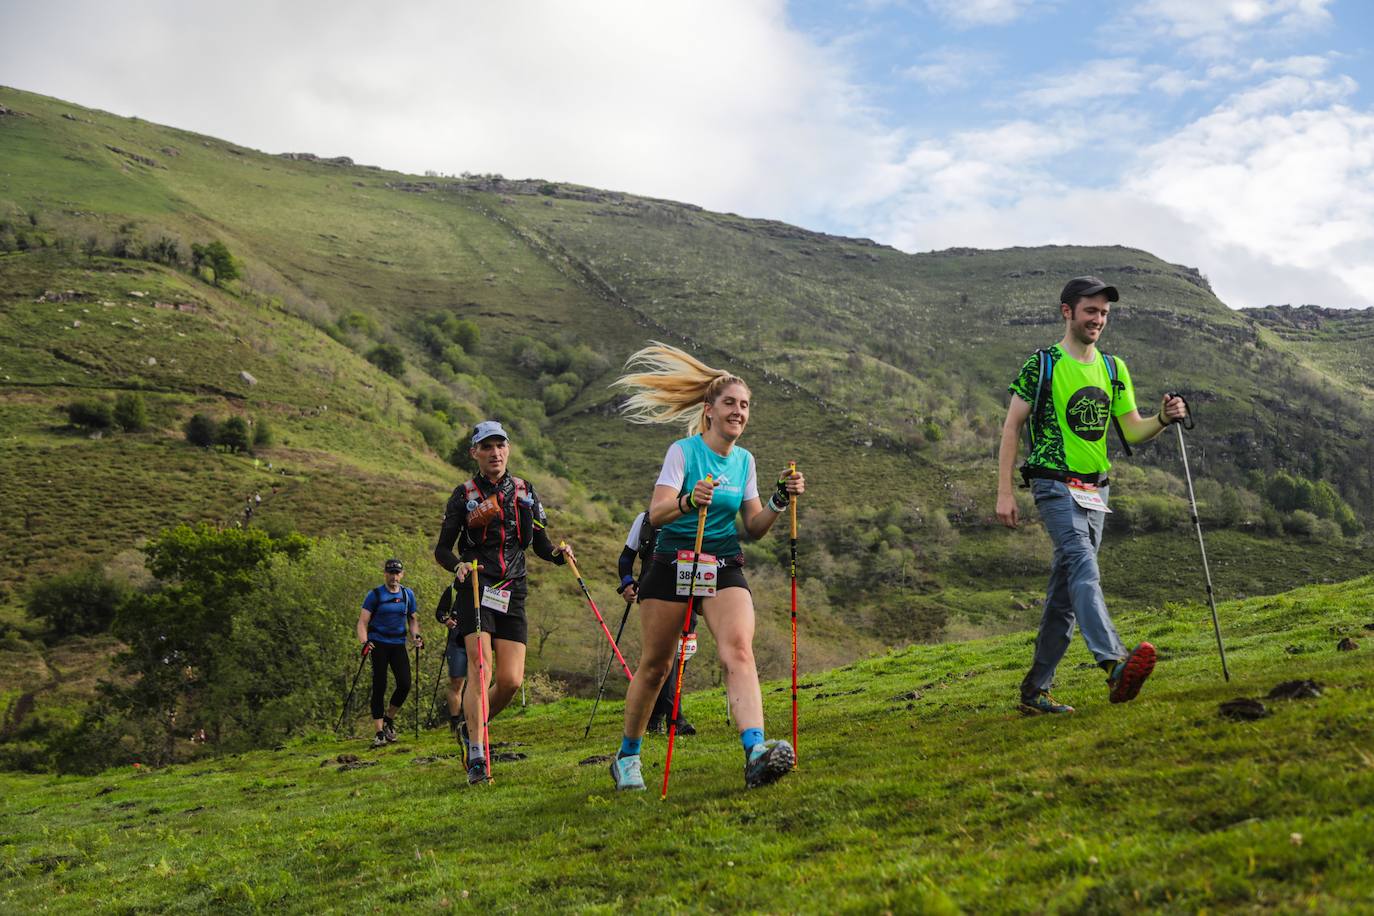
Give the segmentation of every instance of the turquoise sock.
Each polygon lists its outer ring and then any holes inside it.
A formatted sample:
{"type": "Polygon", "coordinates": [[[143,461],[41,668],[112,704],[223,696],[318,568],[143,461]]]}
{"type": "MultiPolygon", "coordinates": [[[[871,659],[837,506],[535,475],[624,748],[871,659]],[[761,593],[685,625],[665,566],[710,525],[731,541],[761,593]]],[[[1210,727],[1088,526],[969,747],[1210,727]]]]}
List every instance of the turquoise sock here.
{"type": "Polygon", "coordinates": [[[755,746],[762,744],[764,740],[764,731],[758,727],[744,730],[740,734],[740,739],[745,753],[747,757],[755,746]]]}
{"type": "Polygon", "coordinates": [[[635,756],[639,755],[642,742],[642,738],[631,738],[624,735],[620,750],[617,756],[621,758],[631,756],[635,756]]]}

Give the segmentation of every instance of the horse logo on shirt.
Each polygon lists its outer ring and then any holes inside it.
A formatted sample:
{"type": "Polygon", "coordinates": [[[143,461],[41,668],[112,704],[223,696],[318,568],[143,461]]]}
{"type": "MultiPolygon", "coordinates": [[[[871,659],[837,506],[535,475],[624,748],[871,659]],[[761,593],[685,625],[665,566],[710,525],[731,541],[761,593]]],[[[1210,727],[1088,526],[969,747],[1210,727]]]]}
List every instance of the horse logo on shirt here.
{"type": "Polygon", "coordinates": [[[1090,442],[1102,439],[1105,434],[1109,417],[1110,398],[1104,390],[1095,386],[1087,386],[1080,389],[1070,397],[1065,415],[1069,429],[1080,438],[1090,442]]]}

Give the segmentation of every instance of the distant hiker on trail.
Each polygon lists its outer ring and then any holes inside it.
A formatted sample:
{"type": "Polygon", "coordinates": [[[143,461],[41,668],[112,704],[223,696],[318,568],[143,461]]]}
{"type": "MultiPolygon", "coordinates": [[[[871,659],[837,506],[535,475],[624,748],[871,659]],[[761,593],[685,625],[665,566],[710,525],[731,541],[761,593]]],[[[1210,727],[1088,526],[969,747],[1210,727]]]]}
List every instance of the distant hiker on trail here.
{"type": "Polygon", "coordinates": [[[803,475],[784,470],[766,506],[760,502],[754,456],[737,444],[750,418],[750,388],[739,376],[709,367],[677,348],[657,343],[632,355],[617,385],[632,392],[625,411],[632,423],[686,423],[688,436],[670,445],[655,486],[647,521],[659,529],[649,567],[637,587],[641,606],[642,652],[639,667],[627,693],[622,744],[610,768],[617,790],[644,789],[640,757],[641,742],[661,688],[677,660],[690,588],[703,597],[699,604],[717,644],[732,709],[745,757],[745,785],[752,788],[776,781],[793,767],[796,757],[789,741],[765,741],[762,699],[752,645],[755,629],[754,609],[734,520],[741,514],[750,538],[762,538],[805,486],[803,475]],[[705,524],[701,552],[710,559],[695,565],[692,557],[703,508],[705,524]],[[696,583],[691,581],[693,565],[697,567],[696,583]]]}
{"type": "MultiPolygon", "coordinates": [[[[652,563],[652,555],[659,530],[648,522],[648,510],[637,515],[629,531],[624,548],[618,562],[618,569],[621,579],[618,589],[627,602],[637,602],[639,598],[638,587],[652,563]],[[638,578],[633,574],[636,557],[640,563],[640,574],[638,578]]],[[[658,694],[647,727],[648,732],[662,734],[665,728],[664,721],[671,722],[674,702],[676,697],[677,671],[676,665],[672,665],[667,679],[658,694]]],[[[699,615],[694,607],[686,647],[686,660],[690,661],[696,652],[696,628],[699,615]]],[[[686,719],[683,708],[678,708],[677,731],[680,735],[694,735],[697,731],[686,719]]]]}
{"type": "Polygon", "coordinates": [[[1154,668],[1156,651],[1148,641],[1127,652],[1107,612],[1096,555],[1100,548],[1109,494],[1107,444],[1108,425],[1114,426],[1129,456],[1131,445],[1149,441],[1187,413],[1182,397],[1164,396],[1157,416],[1145,419],[1138,413],[1131,378],[1124,361],[1096,349],[1119,291],[1096,277],[1077,277],[1062,288],[1060,310],[1066,329],[1060,342],[1029,357],[1008,389],[1012,395],[1001,438],[996,513],[1002,524],[1014,529],[1021,520],[1013,491],[1014,466],[1022,427],[1027,425],[1028,458],[1019,473],[1031,491],[1054,550],[1052,569],[1032,665],[1021,686],[1020,710],[1025,714],[1072,713],[1073,707],[1055,701],[1049,693],[1057,666],[1069,648],[1076,622],[1096,662],[1106,673],[1111,703],[1133,700],[1154,668]]]}
{"type": "Polygon", "coordinates": [[[562,566],[565,554],[576,559],[570,546],[555,547],[547,536],[545,512],[532,485],[508,473],[509,438],[499,421],[479,422],[471,436],[469,453],[479,469],[475,477],[456,488],[448,502],[434,556],[441,566],[454,573],[457,583],[466,583],[472,559],[478,560],[482,636],[476,634],[477,615],[470,588],[454,588],[458,633],[464,638],[468,668],[463,703],[465,723],[461,731],[466,745],[469,784],[485,781],[479,690],[479,638],[489,684],[495,671],[494,693],[490,705],[488,722],[507,705],[523,682],[528,626],[525,610],[527,593],[526,552],[531,547],[539,558],[562,566]],[[479,737],[471,741],[472,728],[479,737]],[[456,543],[462,558],[453,552],[456,543]]]}
{"type": "Polygon", "coordinates": [[[401,560],[391,558],[383,566],[385,584],[372,589],[364,598],[357,624],[357,636],[365,655],[370,653],[372,665],[371,711],[376,731],[371,747],[376,748],[395,741],[397,736],[394,720],[410,690],[411,673],[406,641],[407,630],[411,634],[417,647],[422,647],[415,595],[412,590],[399,584],[404,572],[401,560]],[[388,667],[396,683],[388,705],[384,710],[384,703],[388,667]]]}

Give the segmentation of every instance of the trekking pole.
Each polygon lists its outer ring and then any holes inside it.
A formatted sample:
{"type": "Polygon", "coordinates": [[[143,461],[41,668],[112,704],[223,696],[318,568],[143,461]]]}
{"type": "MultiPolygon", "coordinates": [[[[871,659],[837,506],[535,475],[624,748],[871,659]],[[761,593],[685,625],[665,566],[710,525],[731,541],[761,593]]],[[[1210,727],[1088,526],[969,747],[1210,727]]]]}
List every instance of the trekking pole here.
{"type": "Polygon", "coordinates": [[[339,724],[336,728],[336,732],[341,731],[345,723],[358,682],[370,651],[370,643],[366,643],[362,649],[360,661],[358,669],[347,696],[341,716],[339,724]]]}
{"type": "Polygon", "coordinates": [[[480,593],[478,578],[478,564],[475,558],[471,564],[472,589],[478,646],[478,670],[480,698],[479,709],[481,720],[479,724],[478,732],[483,744],[485,775],[488,782],[492,782],[488,722],[488,707],[487,684],[481,626],[480,593]]]}
{"type": "Polygon", "coordinates": [[[633,674],[624,659],[618,647],[616,640],[612,636],[597,606],[589,592],[588,588],[572,556],[566,552],[567,543],[560,543],[560,547],[565,551],[564,556],[568,565],[572,570],[603,632],[610,643],[616,659],[620,661],[628,680],[633,680],[633,674]]]}
{"type": "Polygon", "coordinates": [[[421,695],[420,678],[420,647],[417,643],[414,648],[415,663],[413,676],[415,699],[413,710],[414,729],[416,741],[418,740],[420,732],[419,727],[419,709],[418,702],[421,695]]]}
{"type": "MultiPolygon", "coordinates": [[[[792,710],[792,742],[795,756],[798,741],[797,614],[797,546],[798,536],[797,503],[799,497],[793,496],[789,502],[790,516],[791,619],[791,688],[792,710]]],[[[796,474],[796,462],[792,460],[789,464],[789,477],[796,474]]],[[[797,767],[797,760],[794,755],[793,767],[797,767]]]]}
{"type": "MultiPolygon", "coordinates": [[[[679,646],[677,665],[677,682],[675,686],[672,718],[669,726],[667,754],[661,796],[661,800],[666,800],[678,719],[680,712],[680,703],[685,657],[686,639],[689,634],[696,587],[696,578],[707,516],[708,506],[704,505],[699,508],[699,515],[694,545],[693,558],[688,584],[688,599],[679,646]]],[[[712,479],[711,474],[704,479],[709,483],[712,479]]]]}
{"type": "MultiPolygon", "coordinates": [[[[1191,429],[1195,426],[1190,409],[1185,398],[1184,403],[1186,413],[1184,421],[1175,421],[1178,438],[1178,442],[1188,488],[1192,520],[1196,529],[1206,584],[1207,594],[1223,672],[1224,678],[1229,683],[1229,674],[1216,606],[1213,586],[1210,574],[1187,455],[1183,429],[1191,429]]],[[[1181,395],[1170,393],[1166,397],[1178,397],[1182,399],[1181,395]]]]}
{"type": "Polygon", "coordinates": [[[446,658],[447,652],[440,653],[431,698],[431,703],[426,716],[425,725],[427,729],[433,727],[438,721],[435,711],[439,686],[442,679],[443,672],[446,665],[446,658]]]}
{"type": "MultiPolygon", "coordinates": [[[[591,714],[584,732],[584,740],[588,737],[601,698],[603,694],[605,685],[614,656],[608,657],[606,666],[599,684],[598,691],[591,714]]],[[[620,622],[615,639],[617,645],[623,633],[633,601],[627,601],[624,613],[620,622]]]]}

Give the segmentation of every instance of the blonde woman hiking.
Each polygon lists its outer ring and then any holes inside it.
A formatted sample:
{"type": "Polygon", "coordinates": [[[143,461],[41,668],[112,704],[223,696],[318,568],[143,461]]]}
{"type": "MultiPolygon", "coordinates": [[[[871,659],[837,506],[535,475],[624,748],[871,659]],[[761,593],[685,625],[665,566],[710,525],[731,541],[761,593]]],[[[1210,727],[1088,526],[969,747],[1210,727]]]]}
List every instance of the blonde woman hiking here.
{"type": "Polygon", "coordinates": [[[756,617],[734,521],[739,514],[751,539],[762,538],[806,484],[800,473],[783,470],[766,505],[760,500],[754,456],[737,444],[750,420],[751,394],[748,384],[732,373],[707,366],[682,350],[656,343],[632,355],[616,385],[632,393],[624,412],[633,423],[684,424],[688,436],[670,445],[655,485],[648,521],[660,529],[650,563],[640,582],[642,651],[638,669],[627,693],[623,743],[610,768],[617,790],[644,790],[639,749],[660,689],[676,661],[687,601],[689,568],[704,508],[704,531],[697,582],[714,584],[714,594],[705,596],[699,585],[695,600],[716,641],[745,758],[745,784],[749,789],[774,782],[793,768],[796,754],[787,740],[765,741],[762,699],[752,646],[756,617]]]}

